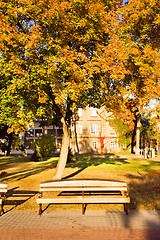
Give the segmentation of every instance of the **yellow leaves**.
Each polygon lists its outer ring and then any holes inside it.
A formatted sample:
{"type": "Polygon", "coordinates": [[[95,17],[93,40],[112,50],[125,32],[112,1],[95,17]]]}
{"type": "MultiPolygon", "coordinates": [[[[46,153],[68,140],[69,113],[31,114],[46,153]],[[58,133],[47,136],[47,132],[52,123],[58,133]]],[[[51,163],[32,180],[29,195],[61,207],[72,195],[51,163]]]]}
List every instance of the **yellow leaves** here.
{"type": "Polygon", "coordinates": [[[139,55],[139,53],[140,53],[138,48],[131,48],[130,50],[130,54],[133,55],[139,55]]]}
{"type": "Polygon", "coordinates": [[[41,106],[37,109],[36,114],[39,119],[43,116],[45,115],[45,108],[44,108],[41,106]]]}
{"type": "Polygon", "coordinates": [[[69,10],[71,6],[70,2],[66,1],[62,1],[60,4],[60,6],[61,10],[66,11],[68,11],[69,10]]]}
{"type": "Polygon", "coordinates": [[[156,40],[160,37],[159,36],[158,25],[156,26],[160,19],[159,14],[160,8],[159,1],[155,0],[156,1],[142,0],[132,0],[134,1],[129,1],[129,2],[124,8],[120,9],[119,13],[122,17],[121,21],[122,23],[123,28],[122,28],[126,34],[126,36],[133,36],[133,39],[140,43],[141,42],[146,43],[150,41],[153,44],[158,46],[160,42],[156,40]]]}
{"type": "Polygon", "coordinates": [[[35,24],[37,25],[31,27],[30,29],[30,33],[28,35],[28,39],[26,43],[25,48],[27,50],[29,49],[38,47],[39,43],[41,39],[41,35],[40,28],[38,24],[35,24]]]}
{"type": "MultiPolygon", "coordinates": [[[[93,0],[89,1],[81,0],[44,0],[36,1],[18,0],[17,7],[13,7],[13,0],[8,8],[8,17],[4,17],[0,14],[0,34],[3,33],[0,42],[0,48],[6,40],[7,43],[4,47],[6,52],[5,56],[8,62],[4,71],[5,76],[9,76],[12,80],[12,85],[9,91],[22,91],[31,88],[31,96],[35,101],[42,106],[47,106],[49,101],[50,96],[44,95],[44,87],[51,86],[52,99],[56,97],[56,104],[65,108],[67,96],[75,102],[78,102],[84,92],[88,94],[89,90],[93,87],[92,82],[97,81],[100,90],[95,91],[105,92],[106,85],[111,93],[125,95],[127,90],[138,96],[137,89],[142,86],[138,79],[144,80],[144,93],[152,86],[148,82],[154,82],[154,73],[160,75],[158,56],[156,50],[153,50],[152,45],[143,46],[138,36],[139,30],[134,28],[140,17],[145,17],[148,12],[147,8],[141,6],[142,0],[129,1],[128,5],[120,10],[120,15],[115,10],[118,6],[111,1],[99,1],[93,0]],[[124,78],[133,74],[136,77],[130,82],[124,78]],[[137,34],[134,41],[132,35],[137,34]],[[131,58],[131,65],[128,64],[131,58]],[[18,25],[18,20],[22,27],[18,25]],[[138,71],[134,72],[136,67],[138,71]],[[14,79],[11,78],[14,74],[14,79]],[[14,82],[17,81],[17,86],[14,82]],[[96,80],[95,75],[98,76],[96,80]]],[[[45,113],[44,108],[39,108],[37,114],[41,114],[45,113]]],[[[148,26],[146,25],[143,30],[148,31],[148,26]]],[[[146,0],[144,2],[150,4],[146,0]]],[[[140,23],[141,27],[144,25],[140,23]]]]}
{"type": "Polygon", "coordinates": [[[160,58],[156,61],[155,66],[155,72],[157,76],[158,79],[160,79],[160,58]]]}
{"type": "Polygon", "coordinates": [[[145,47],[143,52],[145,56],[149,63],[150,62],[154,62],[158,60],[159,60],[159,55],[157,50],[152,48],[151,44],[147,44],[145,47]]]}
{"type": "Polygon", "coordinates": [[[37,100],[41,103],[46,103],[46,102],[48,98],[47,96],[44,92],[40,92],[39,96],[39,100],[37,100]]]}
{"type": "Polygon", "coordinates": [[[160,24],[160,13],[158,13],[155,17],[154,23],[158,25],[160,24]]]}

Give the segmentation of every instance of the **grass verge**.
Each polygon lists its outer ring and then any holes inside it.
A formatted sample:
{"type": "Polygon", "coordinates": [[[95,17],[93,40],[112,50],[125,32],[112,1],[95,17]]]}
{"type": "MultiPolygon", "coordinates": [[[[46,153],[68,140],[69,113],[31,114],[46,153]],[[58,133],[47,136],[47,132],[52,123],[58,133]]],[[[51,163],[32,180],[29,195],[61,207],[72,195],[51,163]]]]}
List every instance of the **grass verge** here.
{"type": "MultiPolygon", "coordinates": [[[[125,156],[103,155],[99,155],[97,156],[81,156],[77,157],[70,163],[66,167],[64,173],[64,178],[98,178],[121,181],[125,181],[128,183],[129,193],[131,200],[130,209],[151,209],[160,210],[160,173],[159,169],[160,163],[160,158],[150,159],[134,158],[126,158],[125,156]]],[[[45,161],[37,162],[31,162],[29,157],[6,157],[0,156],[0,182],[7,182],[9,190],[7,199],[4,210],[9,211],[12,209],[27,209],[37,211],[38,207],[36,203],[40,182],[48,180],[51,180],[55,172],[58,159],[54,157],[45,159],[45,161]]],[[[118,205],[89,205],[88,208],[95,209],[122,209],[122,206],[118,205]]],[[[79,205],[51,205],[47,211],[58,208],[65,209],[79,209],[79,205]]]]}

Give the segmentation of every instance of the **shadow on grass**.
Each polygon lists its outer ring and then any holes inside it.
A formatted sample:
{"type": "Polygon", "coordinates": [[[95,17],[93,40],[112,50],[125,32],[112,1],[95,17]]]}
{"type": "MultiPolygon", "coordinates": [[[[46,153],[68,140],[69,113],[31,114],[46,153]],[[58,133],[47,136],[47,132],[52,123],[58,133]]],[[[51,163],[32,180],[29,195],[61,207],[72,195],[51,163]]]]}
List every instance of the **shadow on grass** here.
{"type": "Polygon", "coordinates": [[[104,157],[100,156],[96,156],[98,157],[76,157],[76,159],[70,163],[68,163],[66,167],[75,168],[85,169],[86,168],[92,166],[97,166],[103,164],[107,164],[116,165],[121,164],[119,165],[124,164],[129,164],[129,161],[125,158],[119,158],[121,157],[114,158],[110,158],[103,156],[104,157]]]}
{"type": "Polygon", "coordinates": [[[5,170],[11,167],[16,164],[27,162],[30,162],[30,157],[18,157],[20,156],[15,157],[11,156],[7,157],[3,156],[0,156],[0,170],[4,170],[5,168],[5,170]]]}
{"type": "MultiPolygon", "coordinates": [[[[42,162],[38,162],[37,164],[33,164],[32,168],[32,163],[29,158],[19,157],[15,158],[11,157],[3,157],[1,158],[0,159],[0,167],[3,166],[3,168],[7,171],[6,167],[10,166],[11,168],[10,172],[4,174],[0,173],[0,181],[4,182],[5,181],[16,181],[27,178],[28,177],[32,175],[35,175],[44,171],[47,169],[51,169],[56,167],[58,159],[59,158],[53,158],[53,160],[49,158],[42,162]],[[29,165],[28,166],[24,164],[24,168],[22,168],[22,164],[20,170],[14,169],[14,167],[17,168],[18,164],[25,162],[29,163],[29,165]],[[11,167],[10,164],[15,164],[11,167]],[[12,170],[13,167],[13,172],[12,170]]],[[[129,169],[130,164],[130,160],[121,156],[107,155],[94,155],[92,156],[79,156],[75,157],[73,161],[69,163],[67,163],[66,168],[75,168],[75,172],[70,175],[65,177],[66,180],[66,178],[70,178],[77,175],[77,174],[81,172],[85,169],[92,166],[96,166],[104,164],[112,166],[118,169],[118,166],[125,166],[129,169]],[[77,170],[76,168],[78,168],[78,172],[77,170]]],[[[156,167],[159,163],[160,165],[160,161],[147,160],[148,164],[140,166],[142,171],[145,172],[149,172],[151,167],[156,167]]],[[[138,178],[139,180],[141,177],[139,173],[139,176],[134,176],[136,175],[130,176],[126,176],[130,179],[134,178],[134,179],[138,178]]],[[[135,170],[133,171],[137,172],[138,169],[131,167],[135,170]]]]}
{"type": "MultiPolygon", "coordinates": [[[[145,160],[144,161],[148,162],[145,164],[141,164],[139,163],[139,159],[134,159],[132,162],[131,160],[121,156],[98,155],[96,155],[91,156],[83,156],[85,157],[79,156],[77,157],[69,163],[67,163],[66,168],[79,168],[79,170],[78,171],[74,173],[73,177],[74,176],[85,169],[92,166],[96,166],[104,164],[109,165],[118,170],[118,167],[121,166],[125,166],[125,170],[126,172],[131,170],[134,171],[135,174],[126,175],[127,178],[132,179],[140,179],[143,177],[140,172],[138,172],[138,170],[148,173],[159,168],[160,162],[160,161],[154,160],[153,159],[145,160]]],[[[68,175],[66,178],[72,177],[72,176],[68,175]]]]}
{"type": "Polygon", "coordinates": [[[64,180],[75,176],[84,170],[86,168],[82,168],[78,170],[77,171],[61,179],[63,179],[64,180]]]}
{"type": "Polygon", "coordinates": [[[141,180],[131,181],[128,185],[129,191],[129,195],[131,200],[130,207],[132,209],[141,209],[139,208],[147,209],[160,210],[160,201],[159,203],[160,195],[160,177],[159,179],[155,178],[151,178],[145,177],[143,178],[139,179],[141,180]]]}
{"type": "MultiPolygon", "coordinates": [[[[76,157],[76,159],[70,163],[67,164],[66,167],[71,168],[79,168],[79,170],[72,174],[64,178],[66,178],[73,177],[85,169],[91,166],[97,166],[103,164],[103,163],[108,164],[118,165],[119,164],[128,164],[129,162],[124,158],[113,158],[111,154],[112,159],[108,157],[110,156],[102,155],[97,155],[97,157],[76,157]]],[[[39,173],[45,171],[46,169],[55,168],[57,164],[58,159],[54,157],[53,161],[47,161],[47,160],[37,164],[37,165],[30,168],[25,167],[24,169],[17,170],[10,173],[5,172],[7,173],[5,174],[7,175],[1,176],[0,181],[4,182],[5,181],[17,181],[39,173]]],[[[6,169],[10,167],[12,168],[11,164],[14,164],[16,168],[17,167],[18,163],[29,162],[27,163],[32,163],[29,158],[23,158],[25,157],[19,158],[20,157],[14,158],[11,157],[7,158],[3,157],[2,159],[1,157],[1,165],[3,162],[3,169],[6,169]]]]}
{"type": "Polygon", "coordinates": [[[94,154],[93,156],[95,157],[87,156],[89,157],[84,157],[80,156],[77,157],[69,163],[67,163],[66,168],[78,168],[80,169],[62,179],[67,179],[75,176],[87,168],[92,166],[96,166],[104,164],[119,165],[126,164],[130,164],[130,162],[125,158],[121,158],[119,157],[115,158],[111,157],[111,158],[107,155],[97,155],[97,157],[96,158],[94,154]]]}
{"type": "MultiPolygon", "coordinates": [[[[6,171],[6,175],[4,177],[0,178],[0,180],[1,182],[8,181],[6,182],[11,181],[16,181],[29,177],[29,176],[37,174],[42,172],[46,170],[47,169],[51,169],[56,167],[58,159],[54,158],[56,159],[53,159],[53,161],[44,161],[39,164],[39,165],[31,167],[33,168],[26,167],[23,169],[14,171],[11,173],[7,173],[6,171]]],[[[32,161],[27,161],[30,162],[32,161]]]]}
{"type": "Polygon", "coordinates": [[[154,177],[150,177],[149,174],[142,176],[140,180],[136,179],[137,180],[132,181],[128,184],[129,190],[129,194],[131,201],[129,205],[129,208],[131,211],[127,217],[127,219],[124,219],[124,217],[121,213],[122,221],[124,223],[124,228],[129,228],[131,227],[133,223],[133,219],[137,219],[141,224],[141,220],[145,226],[146,231],[145,229],[146,234],[145,239],[148,240],[153,240],[151,239],[159,240],[160,232],[160,200],[159,202],[160,196],[160,174],[158,173],[159,176],[154,177]],[[155,210],[153,211],[149,211],[144,213],[138,210],[155,210]],[[142,219],[141,217],[142,214],[142,219]]]}

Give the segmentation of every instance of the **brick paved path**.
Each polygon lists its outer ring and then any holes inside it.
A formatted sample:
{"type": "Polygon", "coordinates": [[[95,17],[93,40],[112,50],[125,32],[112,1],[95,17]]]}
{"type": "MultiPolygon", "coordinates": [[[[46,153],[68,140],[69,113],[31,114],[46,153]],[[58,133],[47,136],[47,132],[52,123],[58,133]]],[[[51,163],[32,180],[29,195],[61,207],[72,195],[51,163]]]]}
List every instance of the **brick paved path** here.
{"type": "Polygon", "coordinates": [[[0,239],[3,240],[51,240],[64,240],[62,239],[68,240],[72,240],[70,239],[77,240],[159,240],[160,238],[160,230],[156,229],[147,229],[149,230],[143,229],[118,229],[96,228],[84,228],[76,229],[56,228],[48,229],[42,228],[44,229],[30,228],[24,228],[16,229],[18,228],[14,229],[0,229],[0,239]]]}
{"type": "Polygon", "coordinates": [[[80,239],[89,240],[150,240],[160,240],[160,211],[131,211],[127,217],[124,212],[118,211],[87,211],[85,215],[81,215],[81,211],[62,211],[44,212],[42,216],[38,216],[37,212],[27,211],[13,211],[6,213],[0,217],[0,240],[43,240],[47,240],[51,239],[56,240],[71,240],[69,239],[78,240],[82,240],[80,239]]]}

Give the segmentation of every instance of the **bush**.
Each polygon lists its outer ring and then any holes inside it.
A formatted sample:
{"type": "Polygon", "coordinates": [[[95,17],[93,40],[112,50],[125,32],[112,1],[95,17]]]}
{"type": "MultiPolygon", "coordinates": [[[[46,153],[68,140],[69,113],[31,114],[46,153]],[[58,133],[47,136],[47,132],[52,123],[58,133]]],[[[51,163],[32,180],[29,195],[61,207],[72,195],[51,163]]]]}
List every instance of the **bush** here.
{"type": "Polygon", "coordinates": [[[24,156],[28,155],[26,154],[24,145],[22,139],[20,139],[19,135],[14,135],[13,138],[12,146],[14,150],[17,150],[18,151],[19,149],[24,156]]]}
{"type": "Polygon", "coordinates": [[[31,160],[35,161],[39,161],[42,160],[43,157],[48,157],[52,156],[54,151],[55,151],[55,138],[50,135],[43,135],[40,139],[34,140],[33,143],[34,152],[31,158],[31,160]]]}
{"type": "Polygon", "coordinates": [[[71,163],[74,159],[74,156],[71,150],[71,148],[69,148],[68,152],[67,163],[71,163]]]}
{"type": "Polygon", "coordinates": [[[21,150],[21,152],[25,157],[26,155],[25,149],[22,139],[19,137],[20,136],[14,133],[12,133],[12,136],[9,140],[9,133],[8,135],[6,134],[3,139],[3,143],[1,140],[0,143],[0,148],[3,153],[7,152],[8,150],[9,154],[10,156],[11,148],[18,151],[19,150],[21,150]]]}

